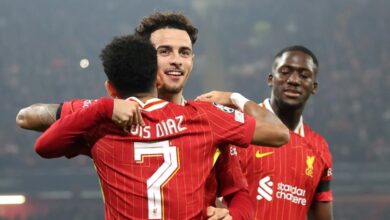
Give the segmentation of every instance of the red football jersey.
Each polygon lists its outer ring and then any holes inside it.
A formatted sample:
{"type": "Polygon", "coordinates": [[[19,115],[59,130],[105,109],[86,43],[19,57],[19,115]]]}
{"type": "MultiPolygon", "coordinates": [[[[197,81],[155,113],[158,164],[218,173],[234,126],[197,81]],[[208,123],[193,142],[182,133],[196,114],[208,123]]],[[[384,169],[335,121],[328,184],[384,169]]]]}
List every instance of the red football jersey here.
{"type": "Polygon", "coordinates": [[[251,145],[248,149],[238,149],[243,171],[248,181],[251,198],[256,202],[256,219],[275,220],[273,219],[288,220],[292,219],[297,220],[301,219],[306,220],[308,211],[313,201],[317,201],[328,202],[333,200],[329,184],[332,179],[332,161],[330,152],[327,144],[323,137],[311,130],[307,125],[302,123],[299,134],[290,131],[290,139],[289,143],[279,148],[256,146],[251,145]]]}
{"type": "Polygon", "coordinates": [[[210,206],[215,206],[216,197],[224,197],[241,190],[248,191],[248,184],[240,166],[240,162],[237,153],[236,147],[231,146],[229,147],[225,147],[218,151],[214,157],[215,163],[210,175],[207,179],[206,186],[206,201],[210,206]]]}
{"type": "Polygon", "coordinates": [[[104,195],[106,219],[202,219],[207,205],[204,199],[206,179],[213,165],[213,157],[217,146],[225,146],[231,142],[244,147],[249,144],[254,130],[255,120],[239,112],[223,106],[200,102],[189,102],[184,106],[166,102],[155,98],[144,104],[139,102],[142,107],[142,113],[146,126],[133,126],[127,129],[118,128],[107,119],[111,117],[107,105],[108,99],[101,99],[88,107],[60,119],[47,130],[38,140],[36,146],[38,152],[47,157],[69,155],[69,151],[74,153],[73,149],[80,145],[80,140],[76,137],[82,137],[90,146],[90,150],[102,187],[104,195]],[[106,120],[101,120],[103,112],[106,116],[106,120]]]}
{"type": "MultiPolygon", "coordinates": [[[[209,176],[207,178],[205,185],[205,203],[210,206],[215,206],[215,201],[217,197],[223,197],[228,196],[239,191],[248,191],[248,184],[244,175],[241,169],[239,159],[238,159],[236,147],[230,146],[229,148],[225,147],[218,149],[214,156],[214,165],[209,176]]],[[[89,106],[95,100],[84,100],[76,99],[68,102],[64,102],[61,106],[58,117],[63,117],[74,112],[89,106]]],[[[66,156],[69,158],[76,156],[80,154],[90,155],[89,147],[85,146],[84,145],[67,152],[66,156]]],[[[241,213],[247,210],[239,209],[241,213]]],[[[188,102],[186,101],[181,104],[184,105],[188,102]]]]}

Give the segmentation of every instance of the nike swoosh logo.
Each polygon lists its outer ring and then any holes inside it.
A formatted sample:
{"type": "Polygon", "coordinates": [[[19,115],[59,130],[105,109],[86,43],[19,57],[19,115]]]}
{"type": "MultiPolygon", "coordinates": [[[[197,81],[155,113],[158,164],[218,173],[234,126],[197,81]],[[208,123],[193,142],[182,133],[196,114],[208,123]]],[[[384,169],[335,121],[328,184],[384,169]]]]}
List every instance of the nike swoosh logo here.
{"type": "Polygon", "coordinates": [[[272,154],[275,152],[268,152],[262,153],[258,151],[256,151],[256,156],[255,154],[256,158],[261,158],[272,154]]]}

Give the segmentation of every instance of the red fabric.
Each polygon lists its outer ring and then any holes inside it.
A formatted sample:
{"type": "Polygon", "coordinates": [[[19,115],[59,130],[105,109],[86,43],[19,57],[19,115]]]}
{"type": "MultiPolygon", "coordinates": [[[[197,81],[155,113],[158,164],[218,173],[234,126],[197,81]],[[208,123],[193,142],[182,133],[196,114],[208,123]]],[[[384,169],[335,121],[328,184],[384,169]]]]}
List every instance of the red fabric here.
{"type": "Polygon", "coordinates": [[[216,197],[224,197],[229,196],[240,190],[248,191],[248,184],[244,175],[241,169],[237,154],[236,146],[230,146],[228,147],[221,147],[219,156],[207,180],[206,185],[206,203],[211,206],[215,206],[215,201],[216,197]]]}
{"type": "Polygon", "coordinates": [[[254,203],[251,199],[249,195],[248,191],[243,190],[239,191],[238,191],[232,195],[227,197],[225,199],[229,208],[229,213],[232,217],[235,220],[253,220],[254,218],[254,203]]]}
{"type": "MultiPolygon", "coordinates": [[[[113,100],[108,98],[101,98],[100,100],[94,103],[92,108],[85,108],[72,114],[62,117],[58,120],[45,132],[38,138],[35,144],[35,151],[41,156],[47,158],[53,158],[70,155],[74,153],[76,147],[85,146],[86,142],[82,138],[86,131],[90,130],[101,123],[111,118],[113,107],[113,100]],[[60,132],[53,132],[61,129],[64,129],[60,132]]],[[[80,151],[81,154],[84,151],[80,151]]]]}
{"type": "Polygon", "coordinates": [[[328,202],[333,201],[333,195],[332,191],[328,191],[324,192],[316,193],[314,200],[314,201],[321,202],[328,202]]]}
{"type": "MultiPolygon", "coordinates": [[[[245,124],[235,120],[235,113],[226,113],[208,103],[198,103],[190,102],[183,106],[170,103],[161,108],[149,112],[143,111],[143,116],[146,126],[142,127],[136,126],[126,129],[122,129],[107,121],[102,122],[100,100],[88,107],[62,118],[53,125],[39,138],[37,145],[42,155],[54,156],[50,152],[55,151],[55,156],[60,156],[60,152],[66,152],[68,148],[74,148],[79,142],[80,137],[91,145],[91,152],[100,180],[104,195],[106,219],[147,219],[161,214],[164,219],[203,219],[202,212],[207,206],[204,200],[205,188],[205,181],[213,165],[213,156],[216,150],[216,146],[224,146],[228,144],[236,144],[248,146],[254,131],[255,119],[245,116],[245,124]]],[[[111,118],[105,109],[106,117],[111,118]]]]}
{"type": "Polygon", "coordinates": [[[243,171],[248,181],[251,199],[256,201],[255,219],[284,219],[305,220],[311,204],[315,201],[332,201],[332,193],[329,188],[316,195],[317,188],[322,181],[332,181],[332,158],[326,142],[322,137],[313,131],[306,125],[304,125],[305,136],[304,138],[290,131],[290,139],[289,143],[279,148],[275,148],[256,146],[251,146],[246,149],[239,150],[239,156],[243,171]]]}
{"type": "MultiPolygon", "coordinates": [[[[96,101],[97,100],[81,99],[75,99],[63,103],[61,111],[60,118],[68,115],[74,112],[78,111],[87,107],[96,101]]],[[[91,157],[90,147],[83,141],[82,141],[76,146],[79,146],[71,149],[68,149],[65,156],[68,158],[72,158],[79,155],[85,155],[91,157]]]]}

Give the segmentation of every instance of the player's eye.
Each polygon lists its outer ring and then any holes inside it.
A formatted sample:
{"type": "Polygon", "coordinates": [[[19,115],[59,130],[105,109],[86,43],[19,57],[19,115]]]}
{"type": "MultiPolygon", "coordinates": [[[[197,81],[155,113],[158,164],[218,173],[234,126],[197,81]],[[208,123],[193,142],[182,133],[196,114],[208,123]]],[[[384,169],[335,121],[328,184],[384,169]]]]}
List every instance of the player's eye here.
{"type": "Polygon", "coordinates": [[[192,56],[192,51],[189,49],[183,49],[179,51],[179,52],[182,57],[187,58],[191,56],[192,56]]]}
{"type": "Polygon", "coordinates": [[[311,76],[311,72],[306,70],[302,70],[304,71],[301,71],[300,76],[304,79],[306,79],[310,77],[311,76]]]}
{"type": "Polygon", "coordinates": [[[168,56],[170,54],[170,50],[167,48],[158,48],[157,50],[157,54],[163,56],[168,56]]]}
{"type": "Polygon", "coordinates": [[[290,72],[290,68],[288,67],[281,67],[279,71],[280,73],[284,74],[288,74],[290,72]]]}

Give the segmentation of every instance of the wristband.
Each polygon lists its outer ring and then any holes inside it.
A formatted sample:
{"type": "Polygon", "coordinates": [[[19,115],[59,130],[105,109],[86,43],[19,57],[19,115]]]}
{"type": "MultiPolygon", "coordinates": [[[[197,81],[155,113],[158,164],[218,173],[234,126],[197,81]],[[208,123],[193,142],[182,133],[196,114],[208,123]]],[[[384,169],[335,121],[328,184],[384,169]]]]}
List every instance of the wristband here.
{"type": "Polygon", "coordinates": [[[232,93],[230,97],[230,98],[232,102],[240,111],[244,111],[244,107],[245,103],[249,101],[249,100],[240,94],[238,93],[232,93]]]}

